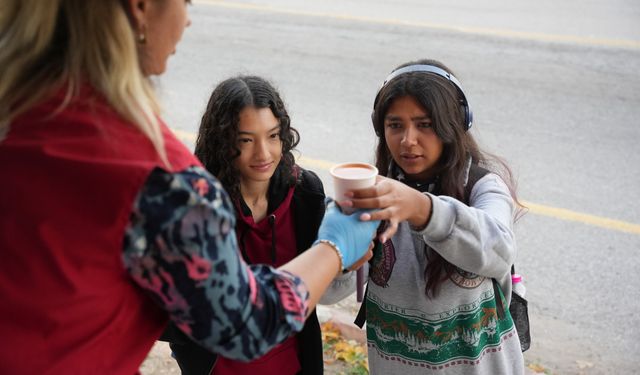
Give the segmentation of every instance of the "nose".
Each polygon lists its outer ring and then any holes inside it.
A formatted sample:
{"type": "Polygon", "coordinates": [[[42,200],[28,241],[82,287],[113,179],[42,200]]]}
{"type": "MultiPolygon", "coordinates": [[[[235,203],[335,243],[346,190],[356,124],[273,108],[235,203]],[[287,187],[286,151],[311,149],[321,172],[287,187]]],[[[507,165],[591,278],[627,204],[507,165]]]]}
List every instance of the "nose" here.
{"type": "Polygon", "coordinates": [[[254,157],[260,161],[264,161],[268,159],[269,155],[268,149],[268,145],[266,141],[258,141],[254,150],[254,157]]]}
{"type": "Polygon", "coordinates": [[[185,27],[187,27],[191,26],[191,20],[189,16],[187,16],[186,23],[185,27]]]}
{"type": "Polygon", "coordinates": [[[417,136],[416,131],[412,126],[408,126],[405,130],[402,137],[401,144],[406,147],[407,146],[411,146],[416,144],[417,142],[417,136]]]}

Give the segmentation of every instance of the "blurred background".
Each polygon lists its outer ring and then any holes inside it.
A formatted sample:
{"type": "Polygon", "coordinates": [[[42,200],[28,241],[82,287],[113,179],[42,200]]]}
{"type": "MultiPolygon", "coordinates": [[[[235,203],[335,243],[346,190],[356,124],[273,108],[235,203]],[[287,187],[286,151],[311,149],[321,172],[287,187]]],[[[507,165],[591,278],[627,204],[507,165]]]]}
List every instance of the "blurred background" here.
{"type": "Polygon", "coordinates": [[[519,196],[530,210],[516,225],[519,248],[516,270],[524,275],[531,318],[532,348],[524,354],[528,364],[541,363],[550,374],[638,374],[640,359],[640,175],[640,1],[632,0],[503,1],[499,0],[343,0],[195,1],[190,10],[192,23],[169,64],[168,73],[157,82],[165,109],[167,122],[191,148],[211,90],[221,80],[236,74],[259,74],[271,80],[282,92],[294,125],[300,132],[299,163],[319,173],[329,194],[333,193],[327,170],[332,164],[348,161],[373,161],[375,139],[369,117],[376,90],[389,72],[403,62],[424,58],[438,59],[450,67],[462,83],[474,113],[473,134],[484,148],[504,158],[511,166],[518,181],[519,196]]]}

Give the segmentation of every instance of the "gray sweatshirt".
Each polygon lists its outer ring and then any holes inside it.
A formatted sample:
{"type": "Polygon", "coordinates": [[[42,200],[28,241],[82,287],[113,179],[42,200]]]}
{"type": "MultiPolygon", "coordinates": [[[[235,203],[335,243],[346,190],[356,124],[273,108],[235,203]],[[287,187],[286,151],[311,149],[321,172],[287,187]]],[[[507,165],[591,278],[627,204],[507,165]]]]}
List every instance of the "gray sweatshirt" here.
{"type": "Polygon", "coordinates": [[[383,247],[383,251],[373,256],[367,295],[367,333],[370,374],[492,374],[522,374],[524,370],[523,357],[515,328],[509,315],[500,321],[497,316],[492,278],[497,279],[503,292],[506,312],[511,294],[510,268],[516,257],[516,245],[512,227],[515,210],[515,205],[504,182],[496,174],[488,174],[477,182],[471,191],[470,207],[450,197],[429,195],[433,203],[433,213],[428,225],[419,232],[414,232],[406,222],[400,224],[398,231],[383,247]],[[428,261],[425,252],[426,245],[458,268],[453,275],[442,284],[436,297],[426,297],[424,271],[428,261]]]}

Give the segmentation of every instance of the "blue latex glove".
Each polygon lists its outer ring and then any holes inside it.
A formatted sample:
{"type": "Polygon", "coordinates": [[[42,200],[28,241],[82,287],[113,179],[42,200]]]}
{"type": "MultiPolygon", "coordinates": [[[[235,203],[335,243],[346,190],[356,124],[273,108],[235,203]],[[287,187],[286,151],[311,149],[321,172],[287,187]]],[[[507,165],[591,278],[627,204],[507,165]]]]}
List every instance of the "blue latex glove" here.
{"type": "Polygon", "coordinates": [[[375,233],[380,221],[361,221],[358,216],[367,211],[359,210],[350,215],[343,214],[334,202],[327,204],[327,209],[318,232],[318,240],[313,244],[317,244],[321,240],[327,240],[336,244],[343,259],[343,267],[347,269],[364,256],[375,233]]]}

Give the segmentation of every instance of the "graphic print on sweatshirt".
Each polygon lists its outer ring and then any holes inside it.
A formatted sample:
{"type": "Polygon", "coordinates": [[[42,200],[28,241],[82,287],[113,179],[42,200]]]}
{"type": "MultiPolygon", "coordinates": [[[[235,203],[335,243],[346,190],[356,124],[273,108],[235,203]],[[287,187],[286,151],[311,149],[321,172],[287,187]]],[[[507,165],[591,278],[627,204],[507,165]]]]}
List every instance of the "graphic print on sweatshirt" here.
{"type": "Polygon", "coordinates": [[[383,244],[377,241],[373,252],[374,254],[371,263],[371,268],[369,276],[370,280],[380,287],[385,288],[388,286],[388,282],[391,276],[396,259],[395,249],[391,239],[389,239],[383,244]]]}
{"type": "Polygon", "coordinates": [[[479,364],[485,354],[502,350],[501,342],[515,334],[512,318],[508,314],[503,320],[499,320],[496,313],[496,304],[493,291],[489,289],[478,294],[478,299],[470,303],[458,306],[450,310],[432,314],[417,310],[412,310],[385,303],[370,290],[367,300],[367,336],[369,340],[370,355],[374,355],[371,348],[375,348],[380,356],[387,360],[410,363],[414,366],[436,369],[462,364],[479,364]]]}
{"type": "Polygon", "coordinates": [[[477,274],[465,271],[458,267],[455,267],[455,271],[451,274],[450,279],[453,283],[462,288],[468,289],[472,289],[476,288],[482,284],[485,279],[485,277],[477,275],[477,274]]]}

